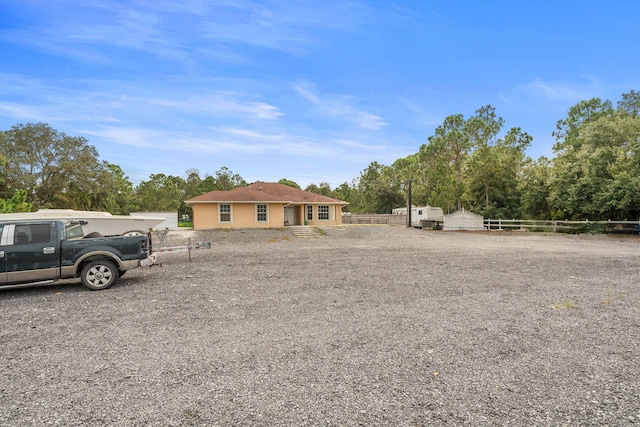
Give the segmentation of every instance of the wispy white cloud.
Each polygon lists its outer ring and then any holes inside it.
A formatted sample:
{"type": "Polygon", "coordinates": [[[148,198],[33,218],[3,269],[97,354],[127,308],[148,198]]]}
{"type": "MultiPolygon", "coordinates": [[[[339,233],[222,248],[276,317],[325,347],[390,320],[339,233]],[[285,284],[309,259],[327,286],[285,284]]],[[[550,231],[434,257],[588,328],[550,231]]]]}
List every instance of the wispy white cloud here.
{"type": "Polygon", "coordinates": [[[302,98],[312,103],[314,111],[323,116],[339,120],[350,122],[361,128],[371,130],[380,130],[387,124],[382,117],[372,113],[360,110],[357,106],[357,101],[355,97],[347,95],[327,94],[320,95],[316,93],[310,88],[303,85],[297,85],[293,88],[302,98]]]}
{"type": "Polygon", "coordinates": [[[378,130],[387,125],[382,118],[376,115],[370,113],[364,112],[356,112],[354,115],[356,123],[361,127],[372,130],[378,130]]]}
{"type": "Polygon", "coordinates": [[[164,131],[153,128],[129,127],[105,127],[101,129],[86,129],[81,132],[86,135],[98,138],[108,143],[135,149],[141,152],[147,151],[182,152],[204,157],[223,154],[227,156],[235,154],[248,155],[291,155],[309,158],[336,158],[343,154],[324,141],[321,136],[311,137],[303,135],[281,134],[261,134],[254,130],[222,128],[210,129],[202,129],[197,133],[183,133],[170,130],[164,131]]]}
{"type": "Polygon", "coordinates": [[[357,2],[348,2],[327,0],[319,3],[309,2],[290,2],[272,1],[260,2],[242,1],[217,3],[207,11],[208,22],[205,26],[205,37],[212,40],[262,47],[294,54],[306,53],[312,47],[322,44],[322,40],[316,36],[318,30],[327,29],[351,32],[367,14],[365,8],[357,2]]]}
{"type": "Polygon", "coordinates": [[[314,94],[311,90],[305,88],[305,87],[299,85],[295,85],[297,86],[294,86],[294,90],[305,99],[312,102],[313,103],[318,103],[320,102],[320,98],[314,94]]]}
{"type": "Polygon", "coordinates": [[[0,29],[0,39],[9,42],[54,55],[86,62],[107,64],[116,62],[118,57],[113,48],[145,53],[166,60],[192,66],[201,58],[234,63],[250,62],[252,56],[243,50],[249,46],[300,55],[323,42],[317,32],[324,29],[352,31],[357,25],[359,13],[365,10],[356,2],[329,1],[316,4],[290,2],[220,1],[191,1],[186,2],[136,2],[102,1],[93,2],[71,1],[53,3],[43,12],[35,2],[30,9],[35,23],[17,27],[0,29]]]}
{"type": "Polygon", "coordinates": [[[219,127],[212,129],[217,133],[224,134],[236,137],[246,138],[250,138],[258,140],[277,142],[282,142],[283,140],[282,135],[262,133],[254,130],[245,129],[237,128],[219,127]]]}
{"type": "Polygon", "coordinates": [[[232,90],[219,90],[206,86],[201,87],[173,88],[168,85],[160,95],[156,84],[95,80],[76,81],[69,85],[64,81],[44,81],[26,76],[5,74],[0,74],[0,108],[5,116],[18,117],[25,114],[18,112],[19,105],[29,105],[29,119],[40,119],[44,121],[90,121],[95,123],[117,121],[127,122],[138,121],[152,121],[161,122],[170,119],[174,120],[182,118],[191,121],[208,117],[213,121],[225,120],[250,122],[263,121],[277,121],[285,114],[279,107],[259,99],[255,95],[232,90]]]}
{"type": "Polygon", "coordinates": [[[20,121],[41,121],[47,116],[34,107],[16,103],[4,102],[0,102],[0,116],[10,117],[20,121]]]}
{"type": "Polygon", "coordinates": [[[209,114],[213,113],[225,116],[231,116],[244,117],[248,119],[253,119],[276,120],[285,114],[279,108],[266,102],[247,100],[245,94],[220,91],[201,90],[199,94],[184,94],[183,97],[177,96],[170,97],[148,98],[141,97],[136,100],[141,105],[148,105],[172,109],[178,111],[202,114],[209,114]]]}
{"type": "Polygon", "coordinates": [[[528,96],[534,98],[565,102],[576,102],[593,97],[595,93],[602,92],[603,88],[600,82],[594,78],[589,78],[585,80],[571,81],[547,81],[537,78],[529,82],[518,85],[514,88],[512,92],[503,94],[503,99],[508,100],[515,96],[528,96]]]}

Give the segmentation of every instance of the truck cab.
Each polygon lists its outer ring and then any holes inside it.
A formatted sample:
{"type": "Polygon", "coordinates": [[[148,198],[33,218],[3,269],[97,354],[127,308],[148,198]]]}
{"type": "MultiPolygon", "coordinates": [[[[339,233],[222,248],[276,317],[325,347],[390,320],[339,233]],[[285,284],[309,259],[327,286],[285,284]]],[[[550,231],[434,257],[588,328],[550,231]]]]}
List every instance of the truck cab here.
{"type": "Polygon", "coordinates": [[[31,282],[54,280],[59,278],[60,261],[58,248],[64,230],[60,228],[60,223],[50,222],[40,222],[30,223],[18,223],[0,224],[0,283],[31,282]]]}
{"type": "Polygon", "coordinates": [[[0,289],[31,286],[52,283],[60,279],[79,277],[83,285],[92,290],[100,290],[110,288],[126,270],[142,266],[152,266],[156,258],[152,257],[151,235],[140,235],[90,238],[84,234],[80,223],[55,220],[29,220],[0,222],[0,289]]]}

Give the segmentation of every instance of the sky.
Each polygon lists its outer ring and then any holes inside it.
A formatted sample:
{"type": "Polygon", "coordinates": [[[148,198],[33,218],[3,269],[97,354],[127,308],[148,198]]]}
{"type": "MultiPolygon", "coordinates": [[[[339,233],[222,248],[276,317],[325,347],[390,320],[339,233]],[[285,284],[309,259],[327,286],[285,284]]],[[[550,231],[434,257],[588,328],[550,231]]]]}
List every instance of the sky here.
{"type": "Polygon", "coordinates": [[[344,183],[351,184],[373,161],[385,165],[417,152],[449,114],[462,114],[466,119],[482,106],[491,105],[505,121],[502,135],[515,126],[534,137],[526,153],[534,159],[553,156],[555,122],[566,117],[569,107],[595,97],[617,102],[623,93],[640,90],[640,2],[636,0],[535,0],[439,0],[153,0],[0,0],[0,131],[22,124],[43,122],[66,135],[83,137],[99,151],[100,159],[120,166],[134,186],[156,173],[184,177],[195,168],[203,178],[225,167],[248,182],[293,180],[303,188],[327,182],[332,189],[344,183]]]}

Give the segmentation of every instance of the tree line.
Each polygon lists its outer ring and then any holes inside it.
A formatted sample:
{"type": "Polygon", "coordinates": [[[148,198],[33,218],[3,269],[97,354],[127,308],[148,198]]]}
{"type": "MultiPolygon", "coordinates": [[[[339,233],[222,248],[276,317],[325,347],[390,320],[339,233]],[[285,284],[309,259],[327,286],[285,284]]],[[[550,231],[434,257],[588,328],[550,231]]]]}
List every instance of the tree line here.
{"type": "Polygon", "coordinates": [[[224,167],[220,168],[215,174],[201,176],[196,169],[187,170],[185,178],[161,173],[151,175],[135,187],[119,165],[100,160],[97,150],[83,137],[73,137],[53,129],[47,123],[29,123],[12,126],[9,130],[0,132],[0,212],[22,212],[40,209],[67,209],[105,211],[115,214],[127,214],[138,211],[177,212],[188,215],[191,209],[185,206],[184,200],[214,190],[227,190],[247,185],[243,178],[224,167]]]}
{"type": "MultiPolygon", "coordinates": [[[[534,161],[525,154],[533,138],[517,126],[504,130],[505,122],[490,105],[480,107],[470,118],[459,114],[448,116],[416,153],[386,165],[374,161],[350,183],[346,182],[333,189],[326,182],[308,185],[305,190],[350,202],[344,209],[355,213],[390,213],[392,208],[406,205],[408,183],[411,183],[413,204],[438,206],[449,212],[464,208],[489,218],[604,220],[638,220],[640,213],[640,93],[632,90],[615,103],[598,98],[582,101],[570,108],[566,118],[559,120],[555,131],[554,158],[541,157],[534,161]]],[[[187,170],[184,177],[157,173],[135,187],[119,166],[99,159],[98,151],[83,137],[72,137],[53,129],[45,123],[17,124],[0,135],[0,212],[16,212],[47,208],[63,208],[107,211],[117,215],[138,211],[177,211],[181,214],[191,214],[183,200],[214,190],[228,190],[248,184],[244,179],[223,166],[213,175],[201,175],[197,169],[187,170]]],[[[284,178],[279,183],[301,188],[295,181],[284,178]]]]}
{"type": "Polygon", "coordinates": [[[349,185],[344,184],[335,190],[335,195],[352,203],[347,208],[354,212],[387,213],[406,202],[407,182],[412,182],[412,200],[414,204],[440,206],[448,213],[463,207],[487,218],[503,219],[638,220],[640,216],[640,93],[633,90],[622,95],[615,107],[611,101],[597,98],[579,102],[568,110],[567,117],[558,121],[555,131],[554,158],[541,157],[534,161],[525,154],[533,138],[517,126],[503,132],[504,121],[490,105],[481,107],[468,119],[459,114],[448,116],[416,153],[397,160],[388,166],[373,162],[349,185]]]}

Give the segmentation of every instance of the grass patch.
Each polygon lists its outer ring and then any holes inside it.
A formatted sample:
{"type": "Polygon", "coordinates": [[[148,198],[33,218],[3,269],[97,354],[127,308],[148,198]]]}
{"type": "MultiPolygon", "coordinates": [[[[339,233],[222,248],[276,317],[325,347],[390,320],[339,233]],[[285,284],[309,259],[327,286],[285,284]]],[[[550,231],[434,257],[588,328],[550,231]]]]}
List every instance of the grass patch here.
{"type": "Polygon", "coordinates": [[[613,294],[610,289],[609,291],[608,289],[606,297],[601,301],[601,304],[606,305],[610,305],[616,300],[619,298],[619,294],[613,294]]]}
{"type": "Polygon", "coordinates": [[[553,308],[560,309],[565,309],[569,310],[578,308],[577,307],[576,305],[572,300],[568,299],[562,302],[553,304],[553,308]]]}
{"type": "Polygon", "coordinates": [[[276,237],[268,240],[269,243],[274,243],[280,241],[289,241],[291,240],[289,236],[284,236],[282,237],[276,237]]]}

